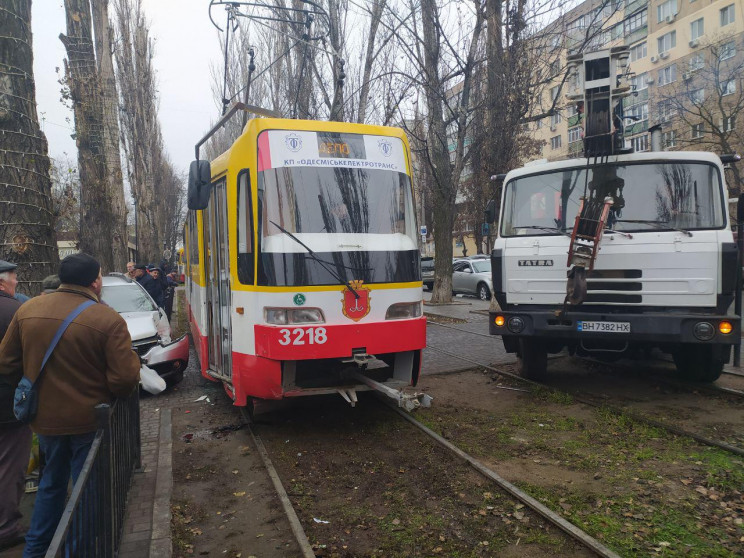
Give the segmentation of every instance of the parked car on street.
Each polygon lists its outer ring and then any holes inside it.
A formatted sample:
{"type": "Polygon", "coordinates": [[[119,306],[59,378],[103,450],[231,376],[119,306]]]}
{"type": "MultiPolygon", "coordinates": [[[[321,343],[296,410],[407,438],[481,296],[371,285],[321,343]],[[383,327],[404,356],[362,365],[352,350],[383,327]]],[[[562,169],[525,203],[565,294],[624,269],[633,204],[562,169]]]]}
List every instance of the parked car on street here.
{"type": "Polygon", "coordinates": [[[433,290],[434,278],[434,257],[421,257],[421,263],[422,279],[424,287],[431,291],[433,290]]]}
{"type": "Polygon", "coordinates": [[[122,274],[116,273],[103,277],[103,286],[101,299],[119,313],[126,322],[133,344],[133,348],[145,364],[154,370],[171,385],[181,381],[189,358],[189,341],[185,335],[174,341],[171,340],[171,329],[164,310],[158,307],[148,293],[136,282],[122,274]]]}
{"type": "Polygon", "coordinates": [[[483,300],[490,300],[493,291],[490,260],[482,257],[476,257],[472,259],[460,259],[453,264],[452,290],[456,294],[460,293],[474,295],[483,300]]]}

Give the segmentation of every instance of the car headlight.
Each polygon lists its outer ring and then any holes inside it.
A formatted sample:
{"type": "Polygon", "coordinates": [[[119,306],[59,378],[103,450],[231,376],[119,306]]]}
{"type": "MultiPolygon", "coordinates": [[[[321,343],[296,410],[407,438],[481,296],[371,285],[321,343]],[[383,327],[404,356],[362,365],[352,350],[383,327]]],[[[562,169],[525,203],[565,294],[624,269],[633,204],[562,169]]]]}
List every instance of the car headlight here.
{"type": "Polygon", "coordinates": [[[264,309],[265,321],[270,324],[279,325],[317,323],[325,323],[324,316],[321,309],[317,308],[272,308],[268,307],[264,309]]]}
{"type": "Polygon", "coordinates": [[[421,316],[421,302],[414,302],[412,303],[399,303],[391,305],[387,310],[385,319],[388,320],[417,318],[421,316]]]}

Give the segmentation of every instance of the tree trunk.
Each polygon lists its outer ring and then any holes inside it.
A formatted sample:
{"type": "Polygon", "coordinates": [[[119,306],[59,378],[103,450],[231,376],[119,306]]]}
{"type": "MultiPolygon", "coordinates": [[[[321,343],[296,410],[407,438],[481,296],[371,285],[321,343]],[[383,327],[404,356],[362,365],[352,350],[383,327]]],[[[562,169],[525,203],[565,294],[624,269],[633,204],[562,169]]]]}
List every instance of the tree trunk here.
{"type": "Polygon", "coordinates": [[[434,207],[434,236],[436,253],[435,266],[435,280],[431,302],[440,303],[450,302],[452,297],[452,236],[456,187],[453,180],[448,148],[447,132],[443,116],[441,83],[438,65],[440,61],[440,29],[437,19],[436,0],[421,0],[421,8],[424,36],[424,68],[425,94],[427,105],[427,152],[432,170],[434,207]]]}
{"type": "Polygon", "coordinates": [[[111,204],[112,254],[114,269],[124,270],[128,259],[127,210],[125,202],[121,164],[119,124],[118,119],[118,98],[117,85],[113,67],[111,30],[108,12],[109,0],[93,0],[93,26],[95,38],[95,49],[101,86],[103,118],[103,152],[106,168],[106,184],[108,196],[111,204]]]}
{"type": "Polygon", "coordinates": [[[51,197],[50,162],[47,152],[47,141],[39,126],[35,97],[31,24],[31,0],[2,0],[0,12],[0,84],[0,150],[4,155],[0,163],[0,259],[18,264],[19,291],[31,296],[39,294],[43,277],[57,272],[59,260],[54,229],[51,197]]]}
{"type": "Polygon", "coordinates": [[[344,121],[344,111],[343,88],[345,76],[344,67],[345,63],[340,55],[343,47],[342,40],[340,15],[337,0],[329,0],[328,4],[328,8],[330,32],[330,43],[334,51],[332,58],[332,68],[334,95],[331,107],[329,120],[334,121],[344,121]]]}
{"type": "Polygon", "coordinates": [[[358,123],[364,123],[366,118],[367,106],[369,101],[370,89],[370,82],[372,67],[374,60],[375,44],[377,33],[381,19],[382,13],[386,6],[386,0],[374,0],[370,14],[370,26],[366,49],[359,101],[359,106],[357,120],[358,123]]]}
{"type": "Polygon", "coordinates": [[[101,92],[92,39],[91,12],[88,0],[65,0],[67,34],[59,36],[67,52],[67,58],[65,62],[66,76],[74,111],[78,152],[78,165],[81,184],[81,203],[82,207],[80,240],[80,249],[96,258],[101,264],[103,273],[122,269],[115,266],[112,250],[112,240],[114,236],[112,206],[108,191],[106,159],[104,153],[105,141],[101,92]]]}

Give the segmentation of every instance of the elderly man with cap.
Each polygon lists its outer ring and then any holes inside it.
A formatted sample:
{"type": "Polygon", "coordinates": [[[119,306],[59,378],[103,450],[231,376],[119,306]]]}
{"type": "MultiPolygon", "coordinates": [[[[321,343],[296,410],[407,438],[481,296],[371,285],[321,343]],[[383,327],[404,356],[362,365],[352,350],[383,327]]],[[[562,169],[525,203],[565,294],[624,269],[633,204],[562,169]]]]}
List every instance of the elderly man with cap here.
{"type": "MultiPolygon", "coordinates": [[[[76,481],[92,443],[97,429],[94,407],[101,403],[111,403],[115,397],[129,396],[138,385],[140,362],[131,345],[131,339],[125,322],[117,312],[103,304],[92,304],[75,317],[63,334],[48,360],[42,377],[36,385],[38,397],[38,413],[31,423],[32,430],[37,433],[46,462],[36,498],[30,527],[26,536],[25,558],[44,556],[64,509],[69,479],[76,481]]],[[[45,352],[65,318],[85,301],[99,302],[102,285],[99,263],[89,255],[78,253],[62,259],[58,274],[62,284],[54,293],[29,300],[18,309],[0,346],[0,377],[16,385],[24,375],[32,381],[37,379],[45,352]]]]}
{"type": "MultiPolygon", "coordinates": [[[[0,552],[24,542],[24,536],[19,520],[21,516],[18,507],[24,490],[26,469],[29,461],[32,437],[30,428],[16,420],[13,411],[13,398],[16,385],[5,376],[0,376],[0,552]]],[[[0,340],[3,338],[14,315],[22,303],[15,298],[15,289],[17,282],[16,265],[0,259],[0,340]]]]}
{"type": "Polygon", "coordinates": [[[163,305],[163,295],[162,288],[159,282],[154,279],[149,273],[146,265],[142,264],[136,264],[134,272],[136,281],[148,292],[155,302],[157,306],[162,307],[163,305]]]}

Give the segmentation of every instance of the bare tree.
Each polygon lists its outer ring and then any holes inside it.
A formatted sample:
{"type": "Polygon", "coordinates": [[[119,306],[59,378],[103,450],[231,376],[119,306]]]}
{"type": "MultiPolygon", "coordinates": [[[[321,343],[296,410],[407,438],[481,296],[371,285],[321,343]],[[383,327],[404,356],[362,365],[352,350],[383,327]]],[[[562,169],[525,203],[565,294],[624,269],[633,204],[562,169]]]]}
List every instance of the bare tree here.
{"type": "Polygon", "coordinates": [[[120,86],[120,97],[121,139],[128,170],[128,176],[137,215],[139,235],[138,257],[144,261],[159,262],[161,258],[165,236],[164,229],[169,209],[159,192],[162,178],[169,173],[165,159],[162,136],[157,114],[157,99],[156,84],[152,60],[154,55],[153,44],[140,0],[116,0],[115,9],[117,14],[119,47],[116,51],[117,74],[120,86]]]}
{"type": "Polygon", "coordinates": [[[105,150],[105,131],[102,96],[92,36],[91,11],[89,0],[64,0],[68,32],[59,37],[66,49],[65,78],[75,117],[76,139],[78,150],[78,167],[82,186],[81,237],[79,241],[81,250],[95,256],[100,262],[104,272],[121,269],[114,260],[113,242],[125,242],[120,236],[122,231],[115,228],[117,221],[109,187],[105,150]]]}
{"type": "Polygon", "coordinates": [[[79,239],[80,221],[80,195],[81,187],[77,169],[74,162],[65,153],[65,157],[51,159],[51,190],[54,213],[56,217],[55,229],[58,234],[64,233],[73,235],[79,239]]]}
{"type": "Polygon", "coordinates": [[[19,289],[30,296],[40,293],[42,278],[57,271],[58,261],[49,171],[50,164],[46,138],[40,129],[36,107],[31,24],[31,0],[4,0],[0,12],[0,145],[0,151],[4,154],[0,161],[0,258],[18,264],[19,289]]]}
{"type": "MultiPolygon", "coordinates": [[[[668,70],[668,74],[676,73],[676,79],[673,83],[660,87],[656,103],[657,121],[665,123],[663,128],[667,146],[707,150],[719,153],[733,153],[744,148],[744,58],[741,54],[744,44],[741,40],[731,36],[720,36],[701,46],[686,65],[678,64],[668,70]]],[[[734,186],[729,193],[738,194],[742,192],[740,168],[733,164],[731,170],[734,177],[734,186]]]]}
{"type": "Polygon", "coordinates": [[[112,55],[113,49],[111,24],[109,18],[109,0],[92,0],[94,41],[98,74],[100,79],[103,126],[103,154],[106,170],[106,188],[110,205],[112,221],[110,225],[112,230],[111,245],[114,269],[124,270],[128,259],[126,222],[127,218],[127,210],[124,197],[124,189],[121,165],[119,121],[118,123],[118,95],[112,55]]]}

